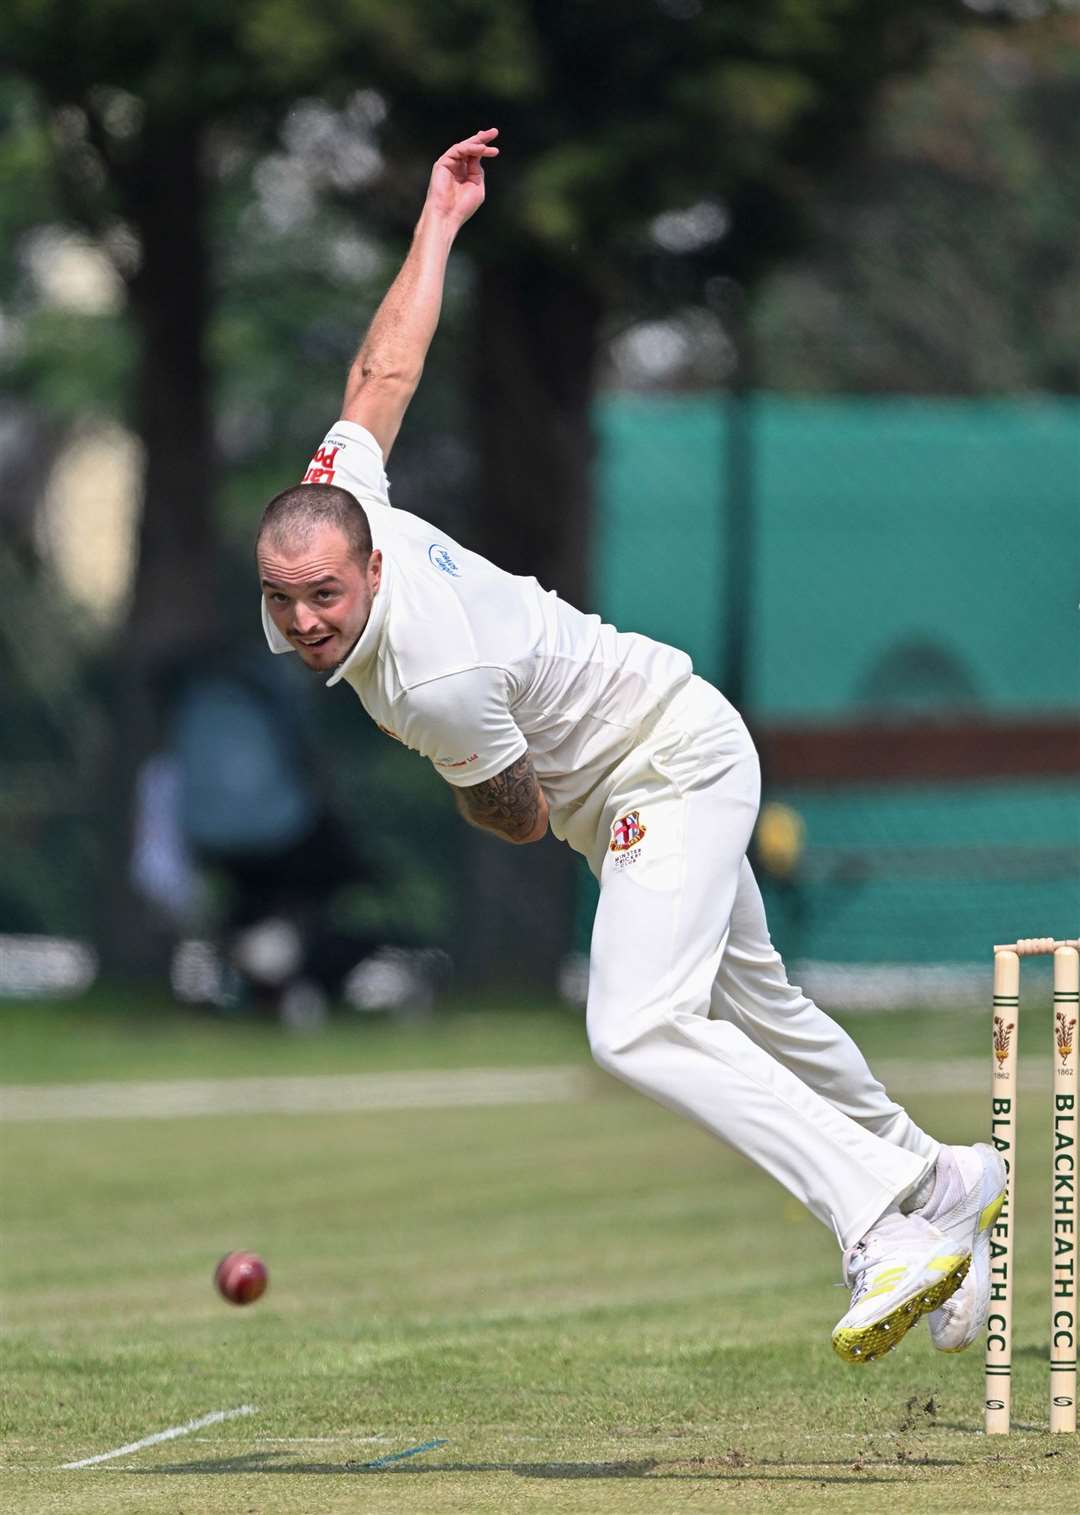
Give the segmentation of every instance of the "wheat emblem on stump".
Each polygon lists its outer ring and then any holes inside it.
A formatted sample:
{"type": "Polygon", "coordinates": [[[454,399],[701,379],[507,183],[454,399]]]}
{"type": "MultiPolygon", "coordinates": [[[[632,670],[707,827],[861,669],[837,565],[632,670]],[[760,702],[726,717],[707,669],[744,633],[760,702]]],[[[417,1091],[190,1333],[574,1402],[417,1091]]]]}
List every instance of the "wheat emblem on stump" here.
{"type": "Polygon", "coordinates": [[[1005,1023],[1001,1017],[994,1016],[993,1046],[995,1057],[1000,1065],[1008,1058],[1011,1034],[1015,1028],[1015,1023],[1005,1023]]]}

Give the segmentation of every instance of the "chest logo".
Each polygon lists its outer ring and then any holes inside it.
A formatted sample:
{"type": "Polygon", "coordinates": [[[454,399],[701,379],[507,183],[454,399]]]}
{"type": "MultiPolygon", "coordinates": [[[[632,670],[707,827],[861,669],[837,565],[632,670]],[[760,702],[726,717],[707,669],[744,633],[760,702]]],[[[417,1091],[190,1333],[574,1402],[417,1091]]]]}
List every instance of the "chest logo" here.
{"type": "Polygon", "coordinates": [[[428,550],[428,558],[434,566],[449,576],[456,577],[461,577],[461,570],[456,561],[445,547],[438,543],[432,543],[428,550]]]}
{"type": "Polygon", "coordinates": [[[611,824],[610,852],[625,852],[642,841],[646,834],[646,828],[641,822],[639,810],[633,810],[611,824]]]}

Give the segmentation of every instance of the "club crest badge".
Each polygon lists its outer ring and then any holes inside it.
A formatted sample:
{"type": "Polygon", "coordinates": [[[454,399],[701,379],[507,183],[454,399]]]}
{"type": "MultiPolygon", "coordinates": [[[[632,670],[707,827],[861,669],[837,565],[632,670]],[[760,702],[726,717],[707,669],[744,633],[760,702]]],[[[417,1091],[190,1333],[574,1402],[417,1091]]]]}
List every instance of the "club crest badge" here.
{"type": "Polygon", "coordinates": [[[1064,1012],[1058,1011],[1056,1015],[1056,1024],[1055,1029],[1057,1048],[1063,1064],[1066,1063],[1073,1049],[1074,1041],[1074,1034],[1077,1024],[1077,1019],[1067,1020],[1064,1012]]]}
{"type": "Polygon", "coordinates": [[[642,841],[646,834],[646,828],[641,822],[639,810],[633,810],[611,824],[611,835],[610,852],[625,852],[642,841]]]}

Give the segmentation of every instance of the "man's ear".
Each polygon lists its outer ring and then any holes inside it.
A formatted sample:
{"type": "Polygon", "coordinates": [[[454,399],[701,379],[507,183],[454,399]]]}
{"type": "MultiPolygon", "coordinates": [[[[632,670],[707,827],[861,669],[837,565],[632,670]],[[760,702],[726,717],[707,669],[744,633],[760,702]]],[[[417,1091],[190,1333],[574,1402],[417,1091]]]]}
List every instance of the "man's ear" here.
{"type": "Polygon", "coordinates": [[[382,561],[382,552],[374,547],[369,556],[367,567],[367,577],[369,586],[373,592],[378,590],[381,583],[382,561]]]}

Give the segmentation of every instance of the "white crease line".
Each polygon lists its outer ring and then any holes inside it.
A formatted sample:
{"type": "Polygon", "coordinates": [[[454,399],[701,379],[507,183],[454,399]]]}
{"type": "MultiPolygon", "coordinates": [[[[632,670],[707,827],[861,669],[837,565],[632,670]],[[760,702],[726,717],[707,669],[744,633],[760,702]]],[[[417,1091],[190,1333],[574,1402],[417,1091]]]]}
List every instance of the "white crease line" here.
{"type": "Polygon", "coordinates": [[[242,1114],[327,1114],[371,1110],[476,1106],[575,1101],[586,1098],[590,1085],[586,1069],[572,1066],[523,1069],[470,1069],[435,1072],[396,1072],[376,1074],[190,1080],[98,1081],[92,1083],[0,1086],[0,1121],[17,1122],[109,1118],[169,1118],[242,1114]]]}
{"type": "Polygon", "coordinates": [[[243,1405],[234,1409],[214,1411],[179,1426],[172,1427],[111,1451],[61,1465],[65,1469],[78,1469],[109,1460],[159,1443],[178,1438],[203,1427],[238,1417],[257,1414],[257,1408],[250,1405],[243,1405]]]}

